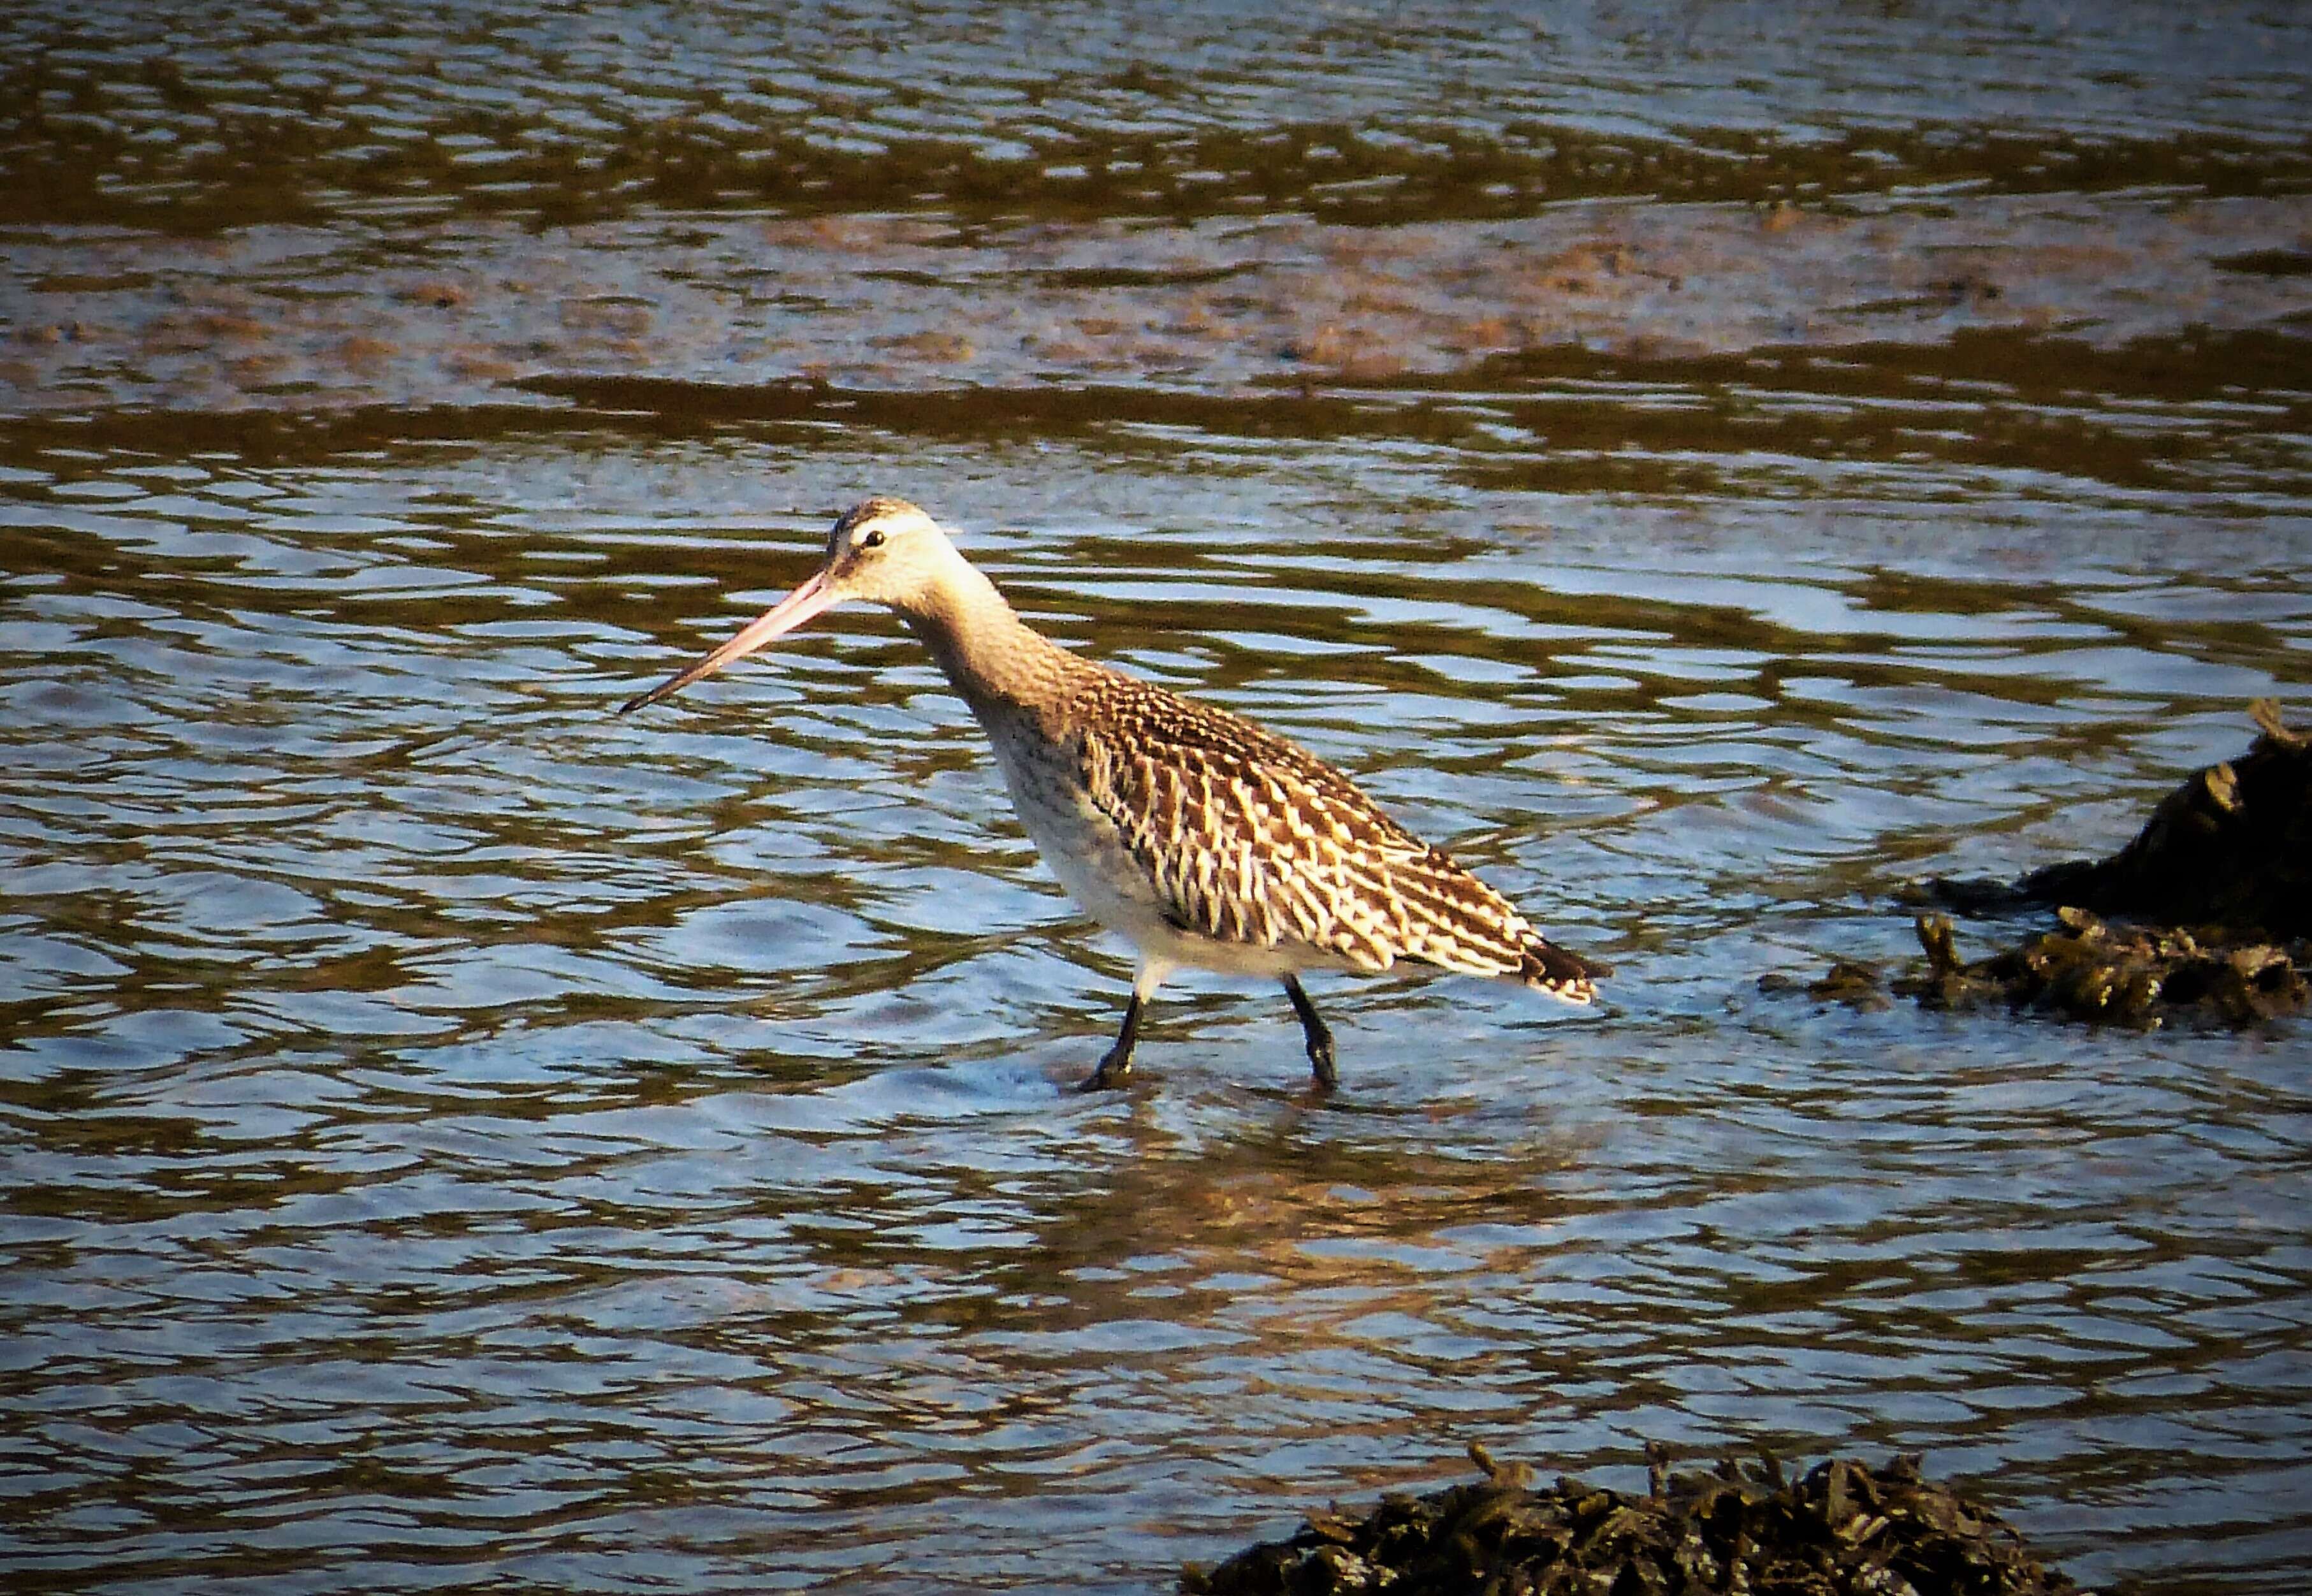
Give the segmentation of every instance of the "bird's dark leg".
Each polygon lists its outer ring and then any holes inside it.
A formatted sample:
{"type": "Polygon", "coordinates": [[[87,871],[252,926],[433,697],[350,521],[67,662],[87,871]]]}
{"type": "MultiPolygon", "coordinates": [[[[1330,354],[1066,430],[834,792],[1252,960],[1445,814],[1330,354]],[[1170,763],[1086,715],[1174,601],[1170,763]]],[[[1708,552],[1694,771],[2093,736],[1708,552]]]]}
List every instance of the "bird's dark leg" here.
{"type": "Polygon", "coordinates": [[[1131,1071],[1131,1057],[1145,1004],[1142,994],[1135,988],[1127,1004],[1118,1036],[1090,1076],[1080,1084],[1078,1092],[1089,1092],[1122,1085],[1131,1071]]]}
{"type": "Polygon", "coordinates": [[[1283,986],[1304,1030],[1307,1050],[1317,1086],[1327,1092],[1337,1085],[1333,1039],[1330,1030],[1294,975],[1289,973],[1283,978],[1283,986]]]}

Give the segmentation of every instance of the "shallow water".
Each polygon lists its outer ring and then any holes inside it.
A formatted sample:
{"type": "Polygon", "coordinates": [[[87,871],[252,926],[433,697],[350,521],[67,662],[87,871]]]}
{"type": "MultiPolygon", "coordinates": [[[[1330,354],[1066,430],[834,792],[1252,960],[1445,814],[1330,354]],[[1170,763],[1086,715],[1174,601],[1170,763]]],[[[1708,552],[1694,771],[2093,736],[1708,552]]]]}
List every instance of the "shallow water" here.
{"type": "MultiPolygon", "coordinates": [[[[1886,83],[1884,21],[1818,34],[1816,77],[1712,88],[1729,13],[1703,11],[1676,50],[1592,19],[1653,128],[1793,129],[1989,122],[2070,48],[2112,57],[2036,114],[2045,145],[2091,135],[2272,145],[2256,180],[2144,196],[1990,177],[1987,199],[1862,192],[1768,239],[1832,235],[1992,239],[2005,287],[1893,311],[1899,337],[1766,327],[1733,274],[1695,329],[1606,261],[1589,276],[1604,338],[1456,344],[1454,289],[1371,313],[1337,350],[1120,325],[1070,354],[925,350],[923,298],[1014,331],[1078,291],[1125,324],[1236,271],[1265,329],[1347,267],[1319,184],[1151,221],[1111,190],[988,221],[951,189],[906,206],[871,194],[833,232],[681,195],[609,199],[592,234],[439,180],[425,274],[469,284],[556,257],[573,294],[467,296],[487,331],[390,338],[365,365],[328,320],[186,330],[188,273],[279,308],[293,226],[356,262],[379,247],[361,190],[311,148],[320,200],[293,222],[258,208],[199,240],[112,214],[14,218],[7,303],[81,308],[86,338],[25,340],[0,443],[0,1564],[24,1590],[1152,1589],[1325,1501],[1460,1476],[1464,1444],[1634,1484],[1641,1445],[1925,1453],[2101,1588],[2283,1592],[2312,1577],[2312,1264],[2304,1030],[2139,1035],[1762,995],[1757,977],[1913,953],[1894,887],[1925,873],[1998,874],[2116,846],[2182,770],[2244,748],[2255,695],[2306,721],[2312,620],[2312,390],[2301,355],[2301,136],[2279,131],[2287,54],[2132,23],[2099,40],[1968,33],[1886,83]],[[1187,976],[1165,990],[1128,1095],[1071,1096],[1118,1017],[1129,958],[1072,913],[1014,825],[968,715],[887,617],[848,611],[648,713],[612,710],[801,579],[833,510],[871,489],[922,498],[1037,621],[1073,646],[1287,729],[1618,973],[1591,1012],[1467,980],[1312,982],[1338,1033],[1344,1091],[1313,1101],[1292,1015],[1271,990],[1187,976]],[[638,334],[567,315],[593,275],[710,285],[638,334]],[[2130,278],[2028,255],[2069,225],[2184,263],[2130,278]],[[728,297],[752,236],[787,249],[754,300],[728,297]],[[161,264],[153,283],[66,271],[109,250],[161,264]],[[863,256],[904,246],[916,276],[860,282],[863,256]],[[790,276],[821,302],[779,324],[790,276]],[[1165,270],[1102,276],[1160,244],[1165,270]]],[[[1346,28],[1358,73],[1223,37],[1151,94],[1207,145],[1274,121],[1399,114],[1441,69],[1346,28]]],[[[1593,215],[1428,200],[1357,236],[1401,282],[1596,234],[1593,215]]],[[[1726,249],[1774,174],[1686,207],[1636,194],[1621,247],[1726,249]]],[[[337,279],[343,323],[425,311],[375,262],[337,279]]],[[[1553,113],[1590,127],[1624,82],[1577,52],[1553,113]]],[[[338,8],[293,82],[358,66],[361,13],[338,8]]],[[[1108,59],[1088,22],[1058,12],[1051,76],[1108,59]]],[[[662,92],[685,104],[739,70],[674,51],[662,92]]],[[[972,35],[952,58],[993,96],[1003,48],[972,35]]],[[[485,32],[512,100],[548,71],[485,32]]]]}

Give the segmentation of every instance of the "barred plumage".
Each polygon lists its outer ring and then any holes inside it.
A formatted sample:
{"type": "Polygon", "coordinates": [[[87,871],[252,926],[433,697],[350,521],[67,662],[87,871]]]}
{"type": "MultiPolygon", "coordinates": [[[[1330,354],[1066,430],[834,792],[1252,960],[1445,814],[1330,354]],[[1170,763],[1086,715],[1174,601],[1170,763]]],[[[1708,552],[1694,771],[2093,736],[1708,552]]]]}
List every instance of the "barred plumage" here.
{"type": "Polygon", "coordinates": [[[923,512],[901,500],[866,500],[836,522],[820,573],[729,642],[624,707],[652,702],[758,648],[845,597],[871,598],[892,607],[924,641],[987,732],[1021,821],[1062,882],[1095,918],[1134,942],[1142,959],[1119,1037],[1085,1086],[1115,1084],[1126,1074],[1143,1004],[1167,973],[1182,964],[1280,978],[1303,1027],[1312,1069],[1320,1086],[1335,1083],[1331,1036],[1298,981],[1299,969],[1327,967],[1382,972],[1402,960],[1520,983],[1571,1004],[1590,1002],[1599,967],[1551,943],[1505,898],[1392,820],[1345,776],[1285,739],[1241,718],[1073,655],[1029,628],[923,512]]]}
{"type": "Polygon", "coordinates": [[[1268,949],[1299,945],[1361,970],[1383,971],[1405,959],[1475,976],[1519,978],[1575,1002],[1592,992],[1586,970],[1550,945],[1516,908],[1442,851],[1412,836],[1342,775],[1288,741],[1237,716],[1109,671],[1082,682],[1072,710],[1081,727],[1069,744],[1087,798],[1113,825],[1163,901],[1165,918],[1185,933],[1268,949]]]}

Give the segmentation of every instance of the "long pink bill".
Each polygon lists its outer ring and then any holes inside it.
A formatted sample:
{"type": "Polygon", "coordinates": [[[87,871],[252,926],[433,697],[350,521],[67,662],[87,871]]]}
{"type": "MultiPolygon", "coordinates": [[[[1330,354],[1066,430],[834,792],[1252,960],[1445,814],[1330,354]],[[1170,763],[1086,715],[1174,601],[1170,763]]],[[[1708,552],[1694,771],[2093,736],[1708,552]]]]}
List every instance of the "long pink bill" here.
{"type": "Polygon", "coordinates": [[[657,686],[621,705],[619,714],[627,713],[661,699],[793,630],[835,604],[839,597],[831,587],[824,569],[721,645],[657,686]]]}

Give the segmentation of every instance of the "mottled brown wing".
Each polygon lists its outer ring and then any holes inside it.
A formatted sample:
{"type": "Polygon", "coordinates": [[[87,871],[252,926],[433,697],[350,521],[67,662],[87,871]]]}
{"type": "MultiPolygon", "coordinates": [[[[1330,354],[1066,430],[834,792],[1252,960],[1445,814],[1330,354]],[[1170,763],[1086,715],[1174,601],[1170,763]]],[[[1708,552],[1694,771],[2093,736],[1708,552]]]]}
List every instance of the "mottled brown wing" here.
{"type": "Polygon", "coordinates": [[[1440,851],[1408,834],[1343,776],[1293,744],[1235,716],[1123,678],[1083,738],[1085,789],[1117,827],[1181,928],[1222,941],[1267,948],[1297,943],[1374,971],[1407,958],[1489,977],[1521,975],[1537,935],[1513,907],[1440,851]]]}

